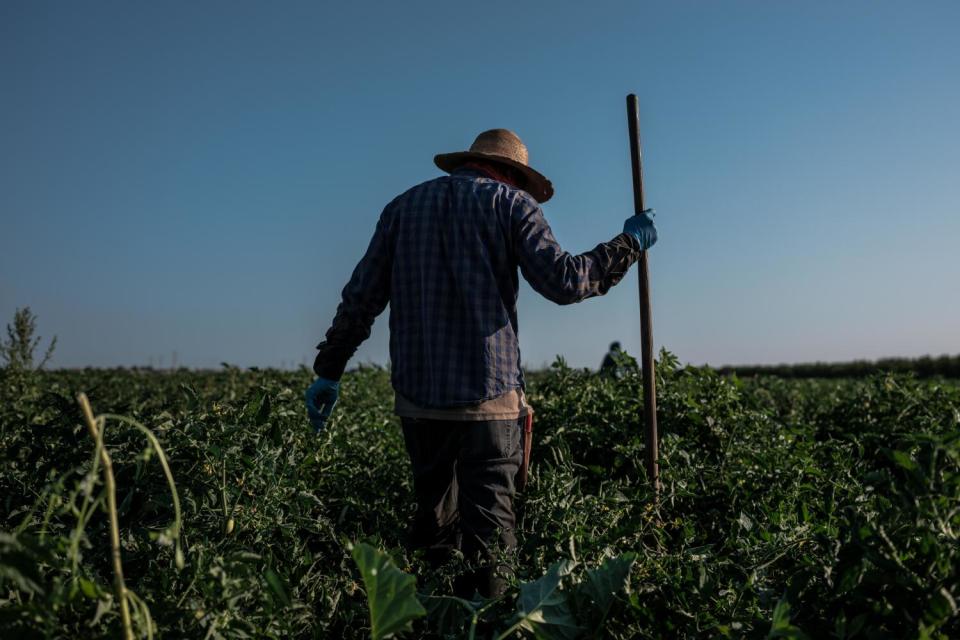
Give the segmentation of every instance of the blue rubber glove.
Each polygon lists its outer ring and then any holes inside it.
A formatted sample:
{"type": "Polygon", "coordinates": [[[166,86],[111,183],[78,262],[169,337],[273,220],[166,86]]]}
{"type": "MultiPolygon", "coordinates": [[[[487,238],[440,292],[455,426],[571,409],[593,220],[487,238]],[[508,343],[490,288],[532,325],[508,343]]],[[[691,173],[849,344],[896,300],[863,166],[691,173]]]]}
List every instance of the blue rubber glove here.
{"type": "Polygon", "coordinates": [[[656,212],[652,209],[646,209],[641,213],[633,216],[627,219],[624,224],[623,232],[635,236],[644,251],[650,248],[657,242],[657,233],[653,219],[656,212]]]}
{"type": "Polygon", "coordinates": [[[328,380],[324,378],[318,378],[308,388],[305,393],[305,398],[308,418],[314,429],[316,434],[320,434],[323,430],[326,422],[331,414],[339,396],[339,382],[328,380]]]}

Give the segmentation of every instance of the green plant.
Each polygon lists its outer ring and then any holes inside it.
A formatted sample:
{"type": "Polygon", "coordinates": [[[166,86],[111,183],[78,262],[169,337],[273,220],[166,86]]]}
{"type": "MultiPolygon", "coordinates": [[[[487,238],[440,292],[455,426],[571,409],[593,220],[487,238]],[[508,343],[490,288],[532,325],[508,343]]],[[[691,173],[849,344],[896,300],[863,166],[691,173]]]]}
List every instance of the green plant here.
{"type": "Polygon", "coordinates": [[[84,388],[105,421],[115,480],[117,524],[126,586],[147,604],[152,625],[137,624],[138,606],[130,608],[134,635],[213,638],[370,638],[375,621],[378,634],[494,640],[498,637],[698,638],[702,637],[945,638],[960,637],[960,543],[960,387],[953,383],[902,375],[836,380],[725,377],[708,368],[681,367],[673,356],[662,352],[658,365],[663,494],[655,505],[644,477],[640,371],[628,356],[621,360],[621,378],[604,377],[557,362],[550,370],[529,373],[528,397],[537,410],[530,482],[519,499],[516,578],[501,599],[470,601],[449,596],[461,562],[433,571],[404,545],[413,499],[409,464],[393,405],[388,371],[364,367],[345,376],[341,402],[326,432],[317,438],[308,427],[300,401],[310,372],[224,370],[168,373],[124,370],[40,371],[15,382],[0,381],[0,637],[115,637],[123,622],[113,583],[107,493],[75,395],[84,388]],[[178,504],[170,501],[167,476],[157,472],[158,451],[140,429],[118,429],[122,415],[150,430],[177,482],[178,504]],[[183,549],[179,562],[172,521],[183,549]],[[342,540],[364,541],[347,550],[342,540]]]}
{"type": "Polygon", "coordinates": [[[0,356],[6,369],[17,372],[43,368],[52,357],[56,345],[57,337],[53,337],[39,363],[34,365],[35,352],[41,340],[39,336],[35,337],[37,319],[28,306],[21,309],[16,309],[12,325],[7,323],[6,329],[7,337],[0,345],[0,356]]]}
{"type": "Polygon", "coordinates": [[[359,569],[364,583],[369,605],[371,630],[370,635],[373,640],[380,640],[402,631],[410,631],[412,621],[427,614],[416,597],[415,585],[416,581],[414,577],[399,570],[389,556],[364,543],[358,543],[347,547],[359,569]]]}

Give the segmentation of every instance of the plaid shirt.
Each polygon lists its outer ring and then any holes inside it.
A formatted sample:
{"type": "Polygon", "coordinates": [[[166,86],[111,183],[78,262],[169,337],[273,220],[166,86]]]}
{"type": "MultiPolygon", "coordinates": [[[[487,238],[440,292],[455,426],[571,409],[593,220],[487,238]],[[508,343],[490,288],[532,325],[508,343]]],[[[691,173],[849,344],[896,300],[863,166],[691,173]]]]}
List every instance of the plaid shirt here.
{"type": "Polygon", "coordinates": [[[475,404],[523,387],[517,323],[518,269],[535,290],[558,304],[568,304],[605,293],[621,279],[640,254],[639,243],[626,233],[579,256],[561,250],[538,204],[529,194],[472,169],[460,169],[452,174],[425,182],[403,193],[385,207],[368,248],[342,293],[342,300],[325,341],[320,344],[314,368],[319,376],[338,381],[358,345],[369,336],[374,319],[390,304],[390,349],[393,389],[421,407],[446,408],[475,404]]]}

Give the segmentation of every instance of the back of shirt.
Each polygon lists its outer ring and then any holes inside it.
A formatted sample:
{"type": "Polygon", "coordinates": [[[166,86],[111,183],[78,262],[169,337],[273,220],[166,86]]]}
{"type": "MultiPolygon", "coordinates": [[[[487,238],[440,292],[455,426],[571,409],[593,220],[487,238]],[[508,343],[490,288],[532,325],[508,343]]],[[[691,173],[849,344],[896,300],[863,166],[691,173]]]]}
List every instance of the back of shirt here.
{"type": "Polygon", "coordinates": [[[518,286],[517,261],[513,251],[512,214],[540,208],[526,193],[472,172],[459,172],[418,185],[392,202],[384,212],[384,220],[393,245],[390,305],[392,379],[396,391],[424,407],[444,407],[474,404],[522,387],[516,307],[518,286]]]}
{"type": "Polygon", "coordinates": [[[390,303],[390,349],[393,387],[405,398],[424,408],[446,408],[476,404],[524,386],[519,350],[517,313],[518,269],[535,290],[560,305],[603,294],[620,280],[640,254],[637,241],[624,233],[584,254],[572,255],[560,249],[538,203],[528,193],[469,169],[462,169],[419,185],[394,199],[383,211],[368,248],[342,292],[342,301],[324,342],[320,343],[314,370],[319,376],[337,381],[358,345],[368,337],[374,320],[390,303]]]}

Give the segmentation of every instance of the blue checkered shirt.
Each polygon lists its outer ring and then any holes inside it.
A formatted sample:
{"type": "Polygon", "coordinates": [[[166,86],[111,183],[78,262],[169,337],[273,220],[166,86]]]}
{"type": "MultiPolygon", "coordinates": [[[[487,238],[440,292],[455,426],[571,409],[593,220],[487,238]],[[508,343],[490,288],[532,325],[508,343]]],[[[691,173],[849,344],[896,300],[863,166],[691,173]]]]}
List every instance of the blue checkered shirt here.
{"type": "Polygon", "coordinates": [[[313,366],[319,376],[337,381],[359,344],[368,337],[375,318],[390,304],[390,351],[393,389],[422,408],[448,408],[475,404],[523,387],[517,322],[518,270],[536,291],[560,305],[603,294],[620,280],[640,254],[639,243],[626,233],[583,254],[574,256],[560,249],[538,203],[529,194],[472,169],[461,169],[450,175],[427,181],[398,196],[384,208],[369,246],[342,292],[342,301],[313,366]]]}

